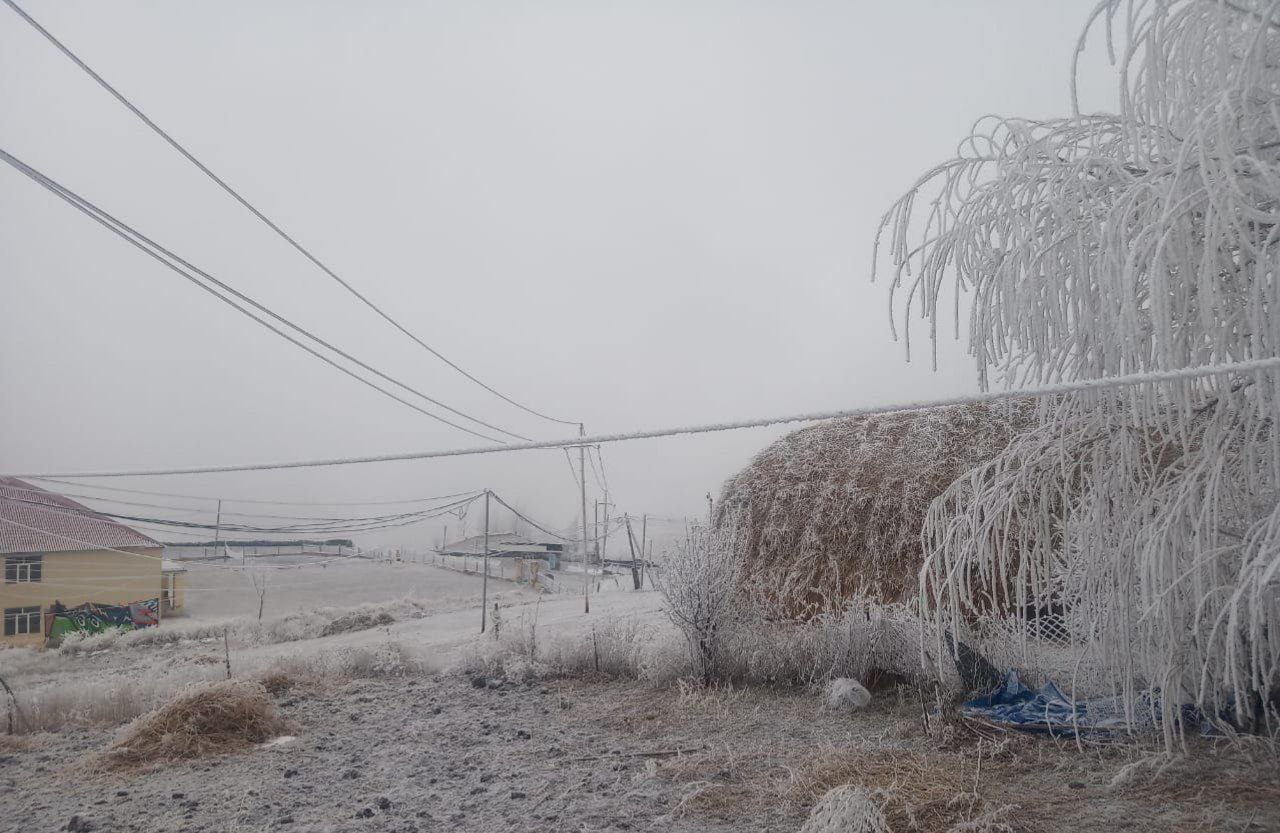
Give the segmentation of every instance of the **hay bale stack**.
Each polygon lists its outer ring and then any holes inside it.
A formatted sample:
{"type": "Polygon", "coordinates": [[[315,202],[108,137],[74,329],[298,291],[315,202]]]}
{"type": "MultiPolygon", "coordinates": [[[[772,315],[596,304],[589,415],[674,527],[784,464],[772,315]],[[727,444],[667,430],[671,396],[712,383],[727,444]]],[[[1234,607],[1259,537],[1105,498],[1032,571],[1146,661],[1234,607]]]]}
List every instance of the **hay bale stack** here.
{"type": "Polygon", "coordinates": [[[198,758],[205,755],[230,752],[263,742],[280,733],[284,727],[265,688],[257,682],[225,681],[188,690],[167,704],[137,719],[105,754],[108,761],[117,765],[136,766],[166,760],[198,758]]]}
{"type": "Polygon", "coordinates": [[[767,448],[723,487],[718,518],[735,517],[743,528],[747,576],[762,587],[781,614],[804,617],[839,604],[858,593],[886,602],[915,600],[923,557],[919,538],[927,508],[955,479],[1003,450],[1015,434],[1033,424],[1034,406],[1027,400],[945,407],[834,420],[792,433],[767,448]]]}

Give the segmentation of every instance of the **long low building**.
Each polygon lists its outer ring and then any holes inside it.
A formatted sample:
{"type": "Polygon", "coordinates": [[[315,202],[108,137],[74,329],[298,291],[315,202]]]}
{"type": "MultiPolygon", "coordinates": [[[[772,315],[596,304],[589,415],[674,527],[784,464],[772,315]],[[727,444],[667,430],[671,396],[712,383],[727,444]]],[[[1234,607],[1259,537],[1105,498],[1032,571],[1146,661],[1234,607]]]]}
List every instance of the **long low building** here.
{"type": "MultiPolygon", "coordinates": [[[[491,533],[488,537],[488,554],[490,558],[515,558],[536,559],[546,562],[548,568],[554,569],[559,566],[559,559],[564,553],[564,544],[560,542],[551,542],[535,539],[511,532],[509,533],[491,533]]],[[[436,550],[440,555],[451,556],[483,557],[485,553],[485,535],[476,535],[462,540],[446,544],[436,550]]]]}
{"type": "Polygon", "coordinates": [[[0,556],[4,563],[4,578],[0,590],[0,605],[3,609],[3,636],[0,644],[35,646],[69,631],[97,631],[112,627],[136,628],[158,624],[162,615],[181,606],[183,567],[171,564],[164,570],[161,543],[68,498],[16,478],[0,477],[0,556]]]}

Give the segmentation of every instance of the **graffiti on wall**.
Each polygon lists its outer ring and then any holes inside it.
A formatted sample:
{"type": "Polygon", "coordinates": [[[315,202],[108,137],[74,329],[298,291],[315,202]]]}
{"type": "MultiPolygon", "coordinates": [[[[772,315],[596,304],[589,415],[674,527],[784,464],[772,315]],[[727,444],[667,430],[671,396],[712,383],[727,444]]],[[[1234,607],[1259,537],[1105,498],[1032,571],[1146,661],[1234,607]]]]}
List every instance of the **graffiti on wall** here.
{"type": "Polygon", "coordinates": [[[121,605],[86,603],[73,608],[58,607],[46,615],[46,636],[52,638],[74,631],[97,633],[112,628],[132,629],[153,626],[159,623],[160,599],[154,598],[121,605]]]}

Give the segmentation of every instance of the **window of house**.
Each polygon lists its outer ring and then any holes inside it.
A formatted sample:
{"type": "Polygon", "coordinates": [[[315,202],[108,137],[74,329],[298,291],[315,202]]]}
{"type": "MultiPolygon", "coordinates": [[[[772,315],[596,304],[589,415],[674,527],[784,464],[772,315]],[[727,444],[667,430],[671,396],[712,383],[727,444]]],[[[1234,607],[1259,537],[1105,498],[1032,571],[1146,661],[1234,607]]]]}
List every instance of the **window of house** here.
{"type": "Polygon", "coordinates": [[[33,555],[9,555],[5,557],[5,567],[4,580],[6,584],[17,583],[40,582],[42,578],[42,555],[37,554],[33,555]]]}
{"type": "Polygon", "coordinates": [[[11,636],[42,633],[41,622],[41,606],[4,608],[4,636],[11,636]]]}

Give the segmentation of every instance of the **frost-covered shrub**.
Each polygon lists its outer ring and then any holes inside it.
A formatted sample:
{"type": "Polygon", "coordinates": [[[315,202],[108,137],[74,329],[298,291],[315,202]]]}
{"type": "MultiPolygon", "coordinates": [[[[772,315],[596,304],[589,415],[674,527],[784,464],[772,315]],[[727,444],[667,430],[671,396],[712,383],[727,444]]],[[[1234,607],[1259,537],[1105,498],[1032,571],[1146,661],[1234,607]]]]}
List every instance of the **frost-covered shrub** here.
{"type": "Polygon", "coordinates": [[[828,791],[815,806],[799,833],[894,833],[881,808],[882,802],[863,786],[843,785],[828,791]]]}
{"type": "Polygon", "coordinates": [[[504,629],[499,640],[481,637],[471,644],[450,670],[467,676],[504,679],[515,682],[530,682],[535,679],[571,678],[595,676],[634,679],[641,675],[641,661],[644,645],[637,622],[629,618],[605,618],[585,632],[539,640],[536,636],[536,622],[528,621],[504,629]]]}
{"type": "Polygon", "coordinates": [[[160,626],[135,630],[123,629],[110,629],[97,634],[67,633],[58,649],[67,654],[85,654],[100,650],[116,648],[121,649],[223,638],[224,632],[234,645],[266,645],[313,639],[390,624],[398,619],[420,618],[431,612],[421,603],[410,598],[382,604],[366,604],[350,608],[323,608],[296,612],[263,620],[243,618],[217,622],[173,623],[163,622],[160,626]]]}
{"type": "Polygon", "coordinates": [[[654,583],[665,599],[664,610],[688,642],[692,664],[704,684],[712,683],[720,674],[725,660],[724,643],[733,626],[743,618],[741,535],[737,515],[729,514],[717,527],[694,526],[664,559],[660,570],[654,571],[654,583]]]}

